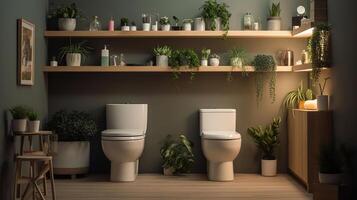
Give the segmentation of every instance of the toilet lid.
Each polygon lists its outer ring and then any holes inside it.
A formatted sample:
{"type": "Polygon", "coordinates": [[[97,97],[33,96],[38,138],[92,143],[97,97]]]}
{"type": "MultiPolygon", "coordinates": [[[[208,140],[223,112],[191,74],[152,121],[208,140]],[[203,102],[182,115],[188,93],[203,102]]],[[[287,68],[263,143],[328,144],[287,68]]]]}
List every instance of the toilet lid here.
{"type": "Polygon", "coordinates": [[[102,136],[109,137],[129,137],[144,136],[145,134],[146,133],[142,130],[136,129],[109,129],[102,131],[102,136]]]}
{"type": "Polygon", "coordinates": [[[201,137],[204,139],[209,139],[222,140],[226,140],[241,139],[241,135],[237,132],[233,131],[203,131],[201,137]]]}

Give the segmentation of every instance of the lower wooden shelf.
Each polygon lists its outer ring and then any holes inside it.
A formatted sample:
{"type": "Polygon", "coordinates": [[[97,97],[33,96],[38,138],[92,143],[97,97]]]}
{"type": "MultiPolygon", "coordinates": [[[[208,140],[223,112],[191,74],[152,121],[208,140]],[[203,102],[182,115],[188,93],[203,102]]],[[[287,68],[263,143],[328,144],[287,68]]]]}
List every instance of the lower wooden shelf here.
{"type": "MultiPolygon", "coordinates": [[[[56,67],[48,66],[43,67],[43,72],[48,73],[60,73],[64,72],[71,73],[87,72],[98,73],[106,73],[129,72],[173,72],[177,71],[182,72],[241,72],[245,71],[242,68],[229,66],[210,66],[204,67],[202,66],[197,69],[191,69],[187,67],[183,67],[179,70],[175,70],[169,67],[147,66],[78,66],[74,67],[66,66],[58,66],[56,67]]],[[[291,72],[293,71],[291,66],[277,66],[277,72],[291,72]]],[[[255,72],[254,67],[250,66],[246,66],[245,69],[246,72],[255,72]]]]}

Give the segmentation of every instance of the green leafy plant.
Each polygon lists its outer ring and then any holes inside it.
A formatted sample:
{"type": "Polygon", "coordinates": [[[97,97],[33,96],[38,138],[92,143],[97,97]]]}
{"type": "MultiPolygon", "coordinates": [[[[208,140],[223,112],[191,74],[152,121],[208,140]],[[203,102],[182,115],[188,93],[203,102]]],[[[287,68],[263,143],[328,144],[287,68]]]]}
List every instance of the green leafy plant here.
{"type": "Polygon", "coordinates": [[[29,112],[28,110],[27,116],[30,121],[34,121],[38,120],[38,113],[32,110],[30,110],[29,112]]]}
{"type": "Polygon", "coordinates": [[[286,96],[284,100],[284,104],[287,109],[292,108],[296,108],[299,104],[300,102],[313,99],[313,93],[311,89],[304,89],[302,81],[301,80],[300,86],[295,90],[289,92],[286,96]]]}
{"type": "Polygon", "coordinates": [[[136,26],[136,25],[135,21],[132,21],[131,24],[131,26],[136,26]]]}
{"type": "Polygon", "coordinates": [[[12,115],[13,119],[26,119],[27,117],[28,111],[29,113],[29,108],[26,106],[16,106],[9,109],[9,110],[12,115]]]}
{"type": "Polygon", "coordinates": [[[47,125],[48,129],[55,132],[58,136],[58,141],[87,141],[94,136],[97,132],[97,127],[95,122],[88,113],[76,111],[69,112],[62,110],[55,113],[50,119],[47,125]]]}
{"type": "Polygon", "coordinates": [[[171,55],[172,49],[168,46],[164,45],[166,46],[159,46],[155,48],[154,49],[153,51],[155,56],[162,56],[162,55],[170,57],[171,55]]]}
{"type": "Polygon", "coordinates": [[[254,67],[256,72],[257,72],[255,76],[256,88],[256,96],[258,104],[262,101],[263,95],[263,91],[265,84],[265,75],[268,74],[270,75],[269,88],[269,95],[272,100],[272,102],[275,102],[275,96],[276,76],[276,63],[273,57],[274,56],[266,55],[256,55],[254,59],[252,64],[254,67]],[[265,73],[268,72],[270,73],[265,73]]]}
{"type": "Polygon", "coordinates": [[[269,13],[270,17],[280,17],[281,10],[280,6],[280,2],[276,4],[272,3],[271,9],[269,9],[269,13]]]}
{"type": "Polygon", "coordinates": [[[170,21],[168,17],[166,16],[162,17],[161,17],[159,21],[160,24],[162,25],[166,25],[170,24],[170,21]]]}
{"type": "Polygon", "coordinates": [[[320,173],[333,174],[337,174],[342,172],[343,164],[342,160],[341,159],[341,153],[334,148],[334,145],[330,144],[331,145],[326,145],[321,147],[319,158],[319,161],[320,173]]]}
{"type": "Polygon", "coordinates": [[[262,159],[267,160],[274,160],[276,159],[275,152],[274,152],[276,147],[280,144],[279,136],[280,132],[279,129],[281,121],[281,118],[274,118],[272,123],[267,126],[264,128],[261,126],[248,128],[248,135],[252,137],[257,146],[260,150],[262,154],[262,159]]]}
{"type": "Polygon", "coordinates": [[[72,44],[70,41],[70,44],[67,46],[61,47],[60,49],[59,56],[60,60],[64,60],[62,59],[67,55],[65,54],[72,53],[80,53],[82,56],[84,61],[92,48],[88,46],[85,45],[86,41],[82,41],[82,42],[72,44]]]}
{"type": "MultiPolygon", "coordinates": [[[[190,49],[182,49],[180,50],[176,50],[172,51],[171,57],[169,59],[169,64],[171,67],[171,68],[175,69],[174,74],[174,78],[177,79],[179,78],[180,73],[178,70],[183,66],[189,67],[190,69],[197,68],[198,68],[200,64],[198,55],[196,54],[194,50],[190,49]]],[[[191,80],[193,80],[195,75],[195,73],[193,72],[191,72],[191,80]]]]}
{"type": "Polygon", "coordinates": [[[178,139],[173,138],[171,135],[168,135],[163,145],[160,150],[160,154],[163,161],[163,165],[162,166],[167,169],[171,169],[173,173],[173,174],[177,174],[190,172],[191,167],[192,168],[194,161],[194,155],[192,149],[194,144],[183,135],[180,135],[178,139]]]}
{"type": "MultiPolygon", "coordinates": [[[[248,74],[246,71],[246,66],[245,66],[247,62],[248,58],[246,50],[242,48],[233,48],[229,53],[230,63],[232,66],[233,67],[241,67],[242,69],[242,74],[243,76],[247,76],[248,74]]],[[[230,71],[228,74],[228,80],[232,80],[232,76],[230,71]]]]}
{"type": "Polygon", "coordinates": [[[127,18],[121,18],[121,21],[120,19],[121,26],[128,26],[129,24],[129,19],[127,18]]]}
{"type": "Polygon", "coordinates": [[[73,3],[69,5],[63,5],[59,7],[53,9],[52,8],[48,17],[51,18],[80,18],[81,16],[80,10],[77,7],[75,3],[73,3]]]}
{"type": "Polygon", "coordinates": [[[215,19],[219,18],[221,19],[221,23],[223,30],[228,31],[229,29],[229,20],[231,16],[231,14],[228,10],[228,5],[224,3],[219,3],[215,0],[206,0],[204,4],[200,9],[202,10],[202,16],[206,19],[211,21],[210,26],[209,28],[212,30],[216,30],[216,25],[214,22],[215,19]]]}
{"type": "Polygon", "coordinates": [[[180,21],[178,17],[174,16],[173,15],[173,19],[175,23],[175,26],[178,26],[179,22],[180,21]]]}
{"type": "Polygon", "coordinates": [[[211,49],[207,49],[205,48],[201,50],[201,59],[204,60],[208,60],[209,57],[211,52],[211,49]]]}
{"type": "Polygon", "coordinates": [[[321,68],[326,68],[330,66],[330,26],[326,24],[320,24],[315,27],[315,28],[309,44],[310,46],[308,49],[311,56],[312,64],[312,72],[311,77],[314,82],[318,82],[321,72],[321,68]]]}
{"type": "Polygon", "coordinates": [[[324,93],[327,81],[331,78],[330,77],[326,77],[325,79],[324,77],[324,83],[323,84],[319,83],[320,95],[324,95],[324,93]]]}

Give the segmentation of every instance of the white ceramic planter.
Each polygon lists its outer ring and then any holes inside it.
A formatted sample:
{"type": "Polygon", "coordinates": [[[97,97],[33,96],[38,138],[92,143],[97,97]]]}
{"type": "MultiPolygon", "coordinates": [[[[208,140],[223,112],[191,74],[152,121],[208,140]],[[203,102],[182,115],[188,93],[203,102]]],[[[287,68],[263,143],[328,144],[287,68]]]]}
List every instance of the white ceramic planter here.
{"type": "Polygon", "coordinates": [[[137,27],[135,26],[130,26],[130,31],[137,31],[137,27]]]}
{"type": "Polygon", "coordinates": [[[237,67],[241,67],[239,68],[243,67],[243,60],[239,57],[235,57],[231,58],[230,62],[231,66],[237,67]]]}
{"type": "Polygon", "coordinates": [[[277,160],[263,160],[262,158],[261,163],[261,170],[262,176],[276,176],[277,174],[277,160]]]}
{"type": "Polygon", "coordinates": [[[158,31],[158,25],[154,24],[153,24],[151,28],[152,31],[158,31]]]}
{"type": "Polygon", "coordinates": [[[83,174],[89,172],[90,156],[90,143],[87,141],[78,141],[76,142],[58,142],[57,151],[56,155],[53,156],[54,172],[56,174],[64,174],[68,175],[75,174],[83,174]]]}
{"type": "Polygon", "coordinates": [[[66,56],[66,62],[67,66],[80,66],[81,64],[81,54],[79,53],[67,53],[66,56]]]}
{"type": "Polygon", "coordinates": [[[197,31],[205,31],[205,22],[203,18],[195,18],[194,21],[194,30],[197,31]]]}
{"type": "Polygon", "coordinates": [[[276,31],[280,31],[281,29],[281,18],[279,17],[269,17],[267,21],[267,29],[269,30],[276,31]]]}
{"type": "Polygon", "coordinates": [[[211,23],[215,23],[215,31],[217,31],[221,30],[221,18],[215,18],[213,22],[210,20],[206,20],[206,24],[207,24],[206,28],[207,30],[211,30],[211,23]]]}
{"type": "Polygon", "coordinates": [[[317,96],[317,110],[321,111],[325,111],[329,109],[329,100],[328,95],[319,95],[321,96],[317,96]]]}
{"type": "Polygon", "coordinates": [[[74,18],[59,18],[58,21],[58,27],[60,31],[74,31],[76,27],[76,19],[74,18]]]}
{"type": "Polygon", "coordinates": [[[161,30],[164,31],[170,31],[170,27],[171,28],[170,24],[165,24],[167,25],[161,25],[161,30]]]}
{"type": "Polygon", "coordinates": [[[144,31],[150,31],[151,25],[150,23],[143,23],[143,28],[142,26],[143,30],[144,31]]]}
{"type": "Polygon", "coordinates": [[[161,56],[156,56],[156,64],[157,66],[166,67],[168,66],[168,56],[164,55],[159,55],[161,56]]]}
{"type": "Polygon", "coordinates": [[[27,119],[13,119],[12,122],[12,131],[17,132],[25,132],[27,127],[27,119]]]}
{"type": "Polygon", "coordinates": [[[192,29],[191,23],[184,23],[183,26],[183,30],[186,31],[191,31],[192,29]]]}
{"type": "Polygon", "coordinates": [[[206,59],[202,59],[201,62],[201,66],[208,66],[208,60],[206,59]]]}
{"type": "Polygon", "coordinates": [[[336,185],[341,183],[342,181],[342,174],[332,174],[320,173],[319,171],[319,181],[320,183],[329,184],[336,184],[336,185]]]}
{"type": "Polygon", "coordinates": [[[210,58],[209,61],[209,65],[212,66],[219,66],[220,60],[217,58],[210,58]]]}
{"type": "Polygon", "coordinates": [[[39,132],[40,126],[40,120],[37,120],[33,121],[28,121],[28,132],[39,132]]]}
{"type": "Polygon", "coordinates": [[[123,31],[130,31],[130,26],[122,26],[121,29],[123,31]]]}

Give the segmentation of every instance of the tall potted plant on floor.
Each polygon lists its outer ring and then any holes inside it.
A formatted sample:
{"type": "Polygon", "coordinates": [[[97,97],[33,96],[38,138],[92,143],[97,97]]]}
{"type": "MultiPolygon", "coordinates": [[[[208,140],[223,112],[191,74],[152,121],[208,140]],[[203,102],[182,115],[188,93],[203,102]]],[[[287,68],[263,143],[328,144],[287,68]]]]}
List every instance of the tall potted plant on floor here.
{"type": "Polygon", "coordinates": [[[262,156],[261,165],[261,174],[264,176],[276,176],[277,172],[277,161],[275,153],[275,148],[280,144],[279,135],[280,131],[279,130],[281,119],[279,118],[275,118],[272,123],[264,128],[261,126],[256,127],[252,127],[248,129],[248,135],[250,135],[253,139],[257,146],[261,152],[262,156]]]}
{"type": "Polygon", "coordinates": [[[163,145],[160,150],[160,154],[163,161],[163,165],[164,175],[175,175],[189,172],[193,165],[194,161],[194,155],[192,151],[193,145],[194,144],[183,135],[180,135],[178,139],[173,138],[171,135],[168,135],[163,145]]]}
{"type": "Polygon", "coordinates": [[[96,122],[92,119],[88,113],[76,111],[69,112],[62,110],[55,113],[50,119],[48,123],[48,129],[52,131],[58,135],[58,148],[57,153],[54,157],[54,174],[63,174],[70,175],[83,174],[89,172],[90,144],[89,140],[97,133],[96,122]]]}
{"type": "Polygon", "coordinates": [[[25,132],[26,130],[27,123],[27,119],[28,109],[24,106],[17,106],[13,107],[9,110],[12,115],[13,119],[12,120],[12,131],[17,132],[25,132]]]}
{"type": "Polygon", "coordinates": [[[62,31],[74,31],[76,27],[76,23],[78,18],[80,18],[81,15],[79,9],[77,8],[75,3],[73,3],[69,5],[65,5],[52,10],[50,14],[49,13],[49,18],[54,18],[58,19],[58,29],[62,31]]]}

